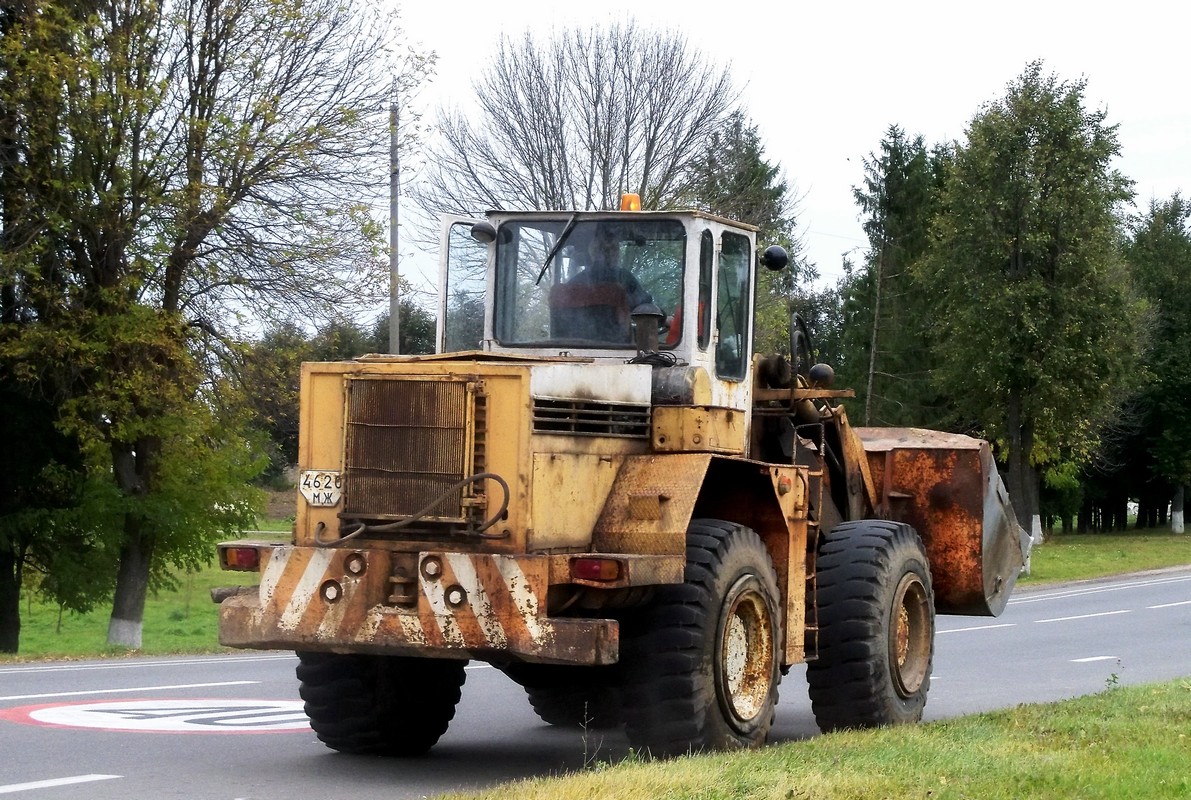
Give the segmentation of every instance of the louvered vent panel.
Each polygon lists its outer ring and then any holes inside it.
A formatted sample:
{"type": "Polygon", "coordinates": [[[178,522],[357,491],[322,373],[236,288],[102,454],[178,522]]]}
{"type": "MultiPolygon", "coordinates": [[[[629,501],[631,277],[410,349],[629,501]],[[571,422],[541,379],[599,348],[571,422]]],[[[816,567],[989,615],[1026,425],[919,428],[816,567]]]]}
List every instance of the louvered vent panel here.
{"type": "Polygon", "coordinates": [[[649,406],[600,402],[581,400],[566,400],[534,397],[533,402],[533,429],[535,433],[630,438],[649,438],[651,431],[651,419],[649,406]]]}

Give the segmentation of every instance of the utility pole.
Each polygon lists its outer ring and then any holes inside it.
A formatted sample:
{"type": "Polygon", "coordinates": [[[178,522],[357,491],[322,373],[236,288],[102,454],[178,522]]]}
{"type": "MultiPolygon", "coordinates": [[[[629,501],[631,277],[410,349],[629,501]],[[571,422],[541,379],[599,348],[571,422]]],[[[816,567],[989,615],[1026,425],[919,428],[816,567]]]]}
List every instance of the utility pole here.
{"type": "Polygon", "coordinates": [[[399,126],[400,120],[398,102],[397,83],[394,79],[390,111],[390,283],[389,353],[399,354],[400,299],[399,294],[399,205],[400,183],[399,160],[399,126]]]}
{"type": "Polygon", "coordinates": [[[873,391],[873,380],[876,369],[876,358],[879,339],[880,314],[886,253],[889,248],[889,242],[882,231],[881,249],[878,254],[877,272],[875,278],[875,296],[870,344],[870,352],[865,394],[864,417],[864,424],[869,426],[872,403],[873,391]]]}

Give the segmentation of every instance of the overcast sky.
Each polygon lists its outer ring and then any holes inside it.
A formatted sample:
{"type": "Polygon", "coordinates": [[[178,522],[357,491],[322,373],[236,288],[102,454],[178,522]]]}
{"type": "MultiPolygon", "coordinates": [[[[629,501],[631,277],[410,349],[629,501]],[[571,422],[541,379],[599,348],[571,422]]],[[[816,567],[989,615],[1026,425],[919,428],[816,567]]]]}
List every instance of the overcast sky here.
{"type": "Polygon", "coordinates": [[[1191,106],[1188,102],[1186,40],[1191,27],[1191,5],[1147,0],[1113,4],[1009,0],[993,3],[938,2],[923,0],[792,3],[749,12],[750,4],[604,0],[581,3],[511,0],[483,4],[386,1],[398,9],[408,40],[438,54],[437,76],[423,94],[427,104],[467,100],[473,77],[490,61],[500,34],[550,34],[550,30],[635,19],[641,25],[674,28],[711,59],[727,64],[743,91],[744,106],[763,137],[766,159],[781,166],[801,197],[798,219],[809,257],[826,277],[838,274],[842,254],[864,244],[851,189],[861,181],[862,158],[876,149],[890,123],[924,136],[928,144],[962,138],[967,123],[983,103],[999,97],[1032,59],[1043,59],[1046,70],[1066,79],[1086,78],[1088,105],[1107,110],[1109,123],[1119,123],[1123,155],[1117,167],[1135,181],[1139,206],[1177,191],[1191,192],[1191,106]]]}

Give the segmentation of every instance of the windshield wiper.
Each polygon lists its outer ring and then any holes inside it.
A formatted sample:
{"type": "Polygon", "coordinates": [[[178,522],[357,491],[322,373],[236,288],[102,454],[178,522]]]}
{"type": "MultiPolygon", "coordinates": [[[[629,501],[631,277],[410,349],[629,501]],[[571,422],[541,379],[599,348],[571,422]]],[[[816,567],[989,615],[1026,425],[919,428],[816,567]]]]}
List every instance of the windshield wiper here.
{"type": "Polygon", "coordinates": [[[534,284],[539,285],[543,277],[549,268],[550,263],[555,256],[564,244],[567,238],[574,227],[578,216],[578,211],[571,216],[555,243],[546,256],[544,263],[534,284]]]}

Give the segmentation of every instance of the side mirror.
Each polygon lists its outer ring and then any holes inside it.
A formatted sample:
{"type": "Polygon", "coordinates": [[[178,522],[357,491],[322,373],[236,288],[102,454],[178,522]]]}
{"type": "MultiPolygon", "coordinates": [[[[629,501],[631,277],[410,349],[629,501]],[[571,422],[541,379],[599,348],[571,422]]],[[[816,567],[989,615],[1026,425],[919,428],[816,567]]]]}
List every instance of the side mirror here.
{"type": "Polygon", "coordinates": [[[786,250],[782,247],[778,245],[771,245],[765,249],[760,259],[761,264],[772,271],[779,271],[785,268],[789,263],[789,257],[786,250]]]}
{"type": "Polygon", "coordinates": [[[478,242],[486,245],[492,243],[496,238],[496,230],[494,226],[485,221],[474,224],[470,230],[471,237],[478,242]]]}

